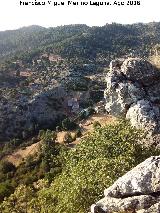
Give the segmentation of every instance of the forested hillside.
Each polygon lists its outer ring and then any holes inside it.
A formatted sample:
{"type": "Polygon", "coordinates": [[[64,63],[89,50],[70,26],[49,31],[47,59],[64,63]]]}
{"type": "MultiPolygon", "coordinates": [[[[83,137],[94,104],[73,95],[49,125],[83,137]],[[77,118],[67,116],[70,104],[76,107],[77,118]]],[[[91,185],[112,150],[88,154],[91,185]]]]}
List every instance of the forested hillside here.
{"type": "Polygon", "coordinates": [[[51,44],[54,45],[54,43],[59,42],[68,38],[69,37],[70,38],[75,35],[78,35],[84,32],[88,29],[88,27],[84,25],[73,25],[61,27],[52,28],[48,28],[48,29],[38,26],[23,27],[23,28],[17,30],[0,32],[0,57],[2,58],[8,56],[12,57],[15,53],[20,54],[25,52],[26,51],[33,51],[34,49],[44,47],[51,44]]]}
{"type": "MultiPolygon", "coordinates": [[[[24,27],[17,30],[0,32],[0,213],[18,212],[25,213],[88,213],[92,203],[103,197],[103,189],[108,187],[119,177],[147,158],[153,155],[159,155],[160,151],[156,147],[157,143],[153,140],[152,146],[146,146],[148,139],[145,131],[134,128],[128,121],[114,117],[106,107],[106,103],[112,103],[114,110],[120,110],[124,108],[124,114],[135,103],[146,98],[148,105],[137,111],[136,116],[142,121],[148,122],[147,112],[151,117],[151,121],[155,119],[158,125],[160,115],[157,106],[160,102],[159,91],[159,69],[143,59],[149,58],[160,64],[160,23],[154,23],[125,25],[113,23],[100,27],[91,27],[84,25],[72,25],[47,28],[36,26],[24,27]],[[115,66],[118,72],[111,72],[111,65],[109,73],[109,63],[115,66]],[[125,74],[120,69],[121,65],[129,74],[125,74]],[[147,85],[143,84],[143,76],[147,78],[147,85]],[[138,113],[142,113],[144,120],[138,117],[138,113]],[[108,92],[106,88],[109,84],[112,90],[108,92]],[[133,80],[129,77],[130,73],[134,76],[133,80]],[[156,107],[152,108],[154,100],[156,107]],[[111,97],[111,102],[107,99],[111,97]],[[156,110],[156,115],[153,110],[156,110]]],[[[150,122],[156,127],[155,123],[150,122]]]]}
{"type": "Polygon", "coordinates": [[[15,212],[30,213],[85,213],[89,212],[90,206],[93,203],[97,200],[103,197],[103,193],[104,188],[109,186],[119,177],[145,159],[150,156],[158,154],[160,152],[152,148],[147,148],[138,144],[138,140],[142,140],[143,136],[142,132],[133,128],[127,123],[123,121],[119,121],[117,124],[104,127],[96,126],[95,131],[86,138],[74,149],[67,149],[63,146],[55,144],[55,132],[43,132],[43,139],[41,148],[38,156],[31,157],[19,167],[15,168],[12,164],[1,162],[0,167],[1,180],[7,180],[0,185],[0,201],[2,201],[4,196],[10,196],[6,199],[0,204],[0,212],[3,213],[15,212]],[[12,193],[17,185],[19,185],[11,196],[8,195],[12,193]],[[38,182],[34,182],[38,179],[40,179],[38,182]]]}
{"type": "Polygon", "coordinates": [[[107,24],[102,27],[89,27],[85,25],[73,25],[63,26],[52,28],[44,28],[39,26],[35,26],[25,27],[18,30],[0,32],[0,59],[9,57],[7,56],[13,57],[13,55],[18,53],[21,54],[26,51],[31,52],[36,49],[43,50],[50,52],[55,52],[64,56],[71,59],[72,58],[78,57],[86,59],[101,61],[105,58],[111,59],[114,56],[119,56],[127,54],[133,54],[148,55],[151,47],[156,44],[160,42],[160,23],[154,23],[144,24],[123,25],[114,23],[112,24],[107,24]]]}

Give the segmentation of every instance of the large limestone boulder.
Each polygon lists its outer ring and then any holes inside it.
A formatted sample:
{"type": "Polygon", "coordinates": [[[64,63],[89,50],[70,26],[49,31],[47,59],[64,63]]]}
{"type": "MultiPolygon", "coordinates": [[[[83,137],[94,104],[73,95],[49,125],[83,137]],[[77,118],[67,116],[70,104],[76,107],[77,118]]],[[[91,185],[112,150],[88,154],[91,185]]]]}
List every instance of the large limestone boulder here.
{"type": "Polygon", "coordinates": [[[160,209],[160,156],[155,157],[151,157],[143,162],[120,178],[110,187],[104,191],[105,198],[104,198],[91,206],[91,213],[110,213],[122,211],[128,211],[136,213],[158,213],[160,209]]]}
{"type": "Polygon", "coordinates": [[[149,132],[154,133],[158,132],[159,130],[159,125],[158,121],[159,117],[159,108],[155,106],[150,102],[147,100],[141,100],[136,103],[132,105],[131,105],[126,114],[126,118],[130,120],[133,126],[139,128],[143,129],[147,129],[149,132]]]}
{"type": "Polygon", "coordinates": [[[152,157],[146,160],[120,178],[109,188],[105,190],[104,194],[107,196],[118,198],[126,197],[130,197],[136,195],[148,195],[154,192],[156,192],[160,191],[160,156],[156,157],[152,157]]]}
{"type": "Polygon", "coordinates": [[[159,73],[157,69],[154,68],[152,64],[145,60],[143,60],[139,58],[129,58],[131,59],[126,59],[123,63],[121,67],[121,70],[124,75],[129,79],[133,81],[137,81],[142,84],[147,86],[148,85],[152,85],[155,81],[156,80],[160,77],[159,73]]]}
{"type": "Polygon", "coordinates": [[[122,82],[119,83],[116,88],[111,88],[106,90],[105,96],[106,102],[106,110],[111,114],[117,116],[121,115],[125,115],[127,111],[132,104],[137,102],[142,99],[145,95],[145,91],[137,85],[127,81],[122,83],[122,82]]]}
{"type": "Polygon", "coordinates": [[[117,116],[123,116],[130,119],[132,125],[146,130],[152,134],[155,133],[159,133],[160,129],[160,118],[160,72],[152,64],[145,60],[137,58],[131,58],[125,59],[115,60],[110,63],[110,70],[106,77],[107,87],[104,93],[104,96],[106,100],[106,104],[105,108],[108,113],[117,116]]]}
{"type": "Polygon", "coordinates": [[[135,196],[121,199],[121,198],[106,197],[102,199],[98,202],[97,203],[92,205],[91,208],[91,212],[94,213],[117,213],[115,212],[122,213],[139,213],[143,212],[150,213],[152,209],[152,213],[158,213],[157,209],[159,208],[159,201],[156,197],[149,195],[141,195],[139,196],[135,196]]]}

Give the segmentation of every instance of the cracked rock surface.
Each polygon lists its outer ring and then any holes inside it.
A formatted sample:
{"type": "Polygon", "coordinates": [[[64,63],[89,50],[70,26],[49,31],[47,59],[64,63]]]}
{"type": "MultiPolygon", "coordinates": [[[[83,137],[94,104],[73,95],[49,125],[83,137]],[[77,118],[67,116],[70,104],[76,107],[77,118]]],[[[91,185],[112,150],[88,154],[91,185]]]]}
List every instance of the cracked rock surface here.
{"type": "Polygon", "coordinates": [[[106,77],[107,87],[105,91],[104,96],[106,100],[106,111],[111,114],[115,116],[123,116],[130,120],[132,125],[137,127],[142,128],[148,131],[152,134],[160,133],[160,75],[160,71],[147,61],[139,58],[131,58],[127,59],[114,60],[110,64],[110,70],[106,77]]]}
{"type": "Polygon", "coordinates": [[[154,156],[156,157],[151,157],[146,160],[121,177],[111,186],[107,189],[105,189],[104,193],[105,197],[96,203],[91,206],[91,213],[111,213],[125,211],[137,213],[160,213],[160,156],[154,156]]]}

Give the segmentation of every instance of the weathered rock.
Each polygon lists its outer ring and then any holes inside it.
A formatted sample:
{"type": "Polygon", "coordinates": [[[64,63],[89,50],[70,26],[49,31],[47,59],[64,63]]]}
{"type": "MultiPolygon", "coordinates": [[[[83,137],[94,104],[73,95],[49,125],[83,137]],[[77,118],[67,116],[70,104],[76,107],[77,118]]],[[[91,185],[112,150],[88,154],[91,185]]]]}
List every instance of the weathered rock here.
{"type": "Polygon", "coordinates": [[[129,211],[133,212],[137,211],[138,212],[143,209],[148,209],[152,207],[159,202],[159,199],[150,195],[142,195],[140,196],[136,196],[125,198],[117,198],[109,197],[109,196],[104,198],[95,204],[91,207],[92,213],[101,213],[101,212],[105,213],[109,213],[125,211],[129,211]]]}
{"type": "Polygon", "coordinates": [[[127,211],[141,213],[149,213],[153,212],[158,213],[160,209],[160,156],[155,157],[151,157],[143,162],[120,178],[110,187],[104,191],[105,198],[92,205],[91,210],[92,213],[100,213],[101,211],[106,213],[110,213],[122,211],[127,211]]]}
{"type": "Polygon", "coordinates": [[[124,75],[129,79],[133,81],[137,81],[142,84],[145,85],[153,85],[153,84],[160,76],[160,74],[158,70],[150,63],[148,61],[137,58],[133,58],[131,59],[126,59],[123,63],[121,67],[121,70],[124,75]]]}
{"type": "Polygon", "coordinates": [[[160,104],[160,80],[159,82],[155,82],[155,84],[151,85],[151,86],[146,88],[149,99],[151,101],[156,104],[160,104]]]}
{"type": "Polygon", "coordinates": [[[115,197],[117,198],[133,196],[139,194],[143,194],[141,195],[148,194],[146,195],[156,192],[160,191],[160,156],[156,157],[152,157],[148,159],[134,168],[116,181],[112,186],[105,190],[105,196],[115,197]]]}
{"type": "Polygon", "coordinates": [[[145,91],[137,85],[127,81],[123,83],[119,83],[116,88],[112,87],[111,88],[106,90],[105,96],[106,102],[106,110],[111,114],[117,116],[121,115],[125,115],[130,106],[131,105],[139,100],[143,99],[144,96],[145,98],[145,91]]]}
{"type": "Polygon", "coordinates": [[[142,209],[136,212],[139,213],[159,213],[160,211],[160,203],[159,202],[155,204],[150,207],[151,208],[146,209],[142,209]]]}
{"type": "Polygon", "coordinates": [[[147,129],[150,132],[155,133],[159,131],[159,126],[158,122],[159,116],[159,108],[155,106],[152,105],[152,103],[146,100],[141,100],[136,103],[130,106],[129,110],[127,111],[126,118],[130,120],[133,126],[139,128],[143,129],[147,129]]]}
{"type": "Polygon", "coordinates": [[[110,67],[110,71],[107,75],[106,80],[107,84],[107,88],[104,93],[104,96],[106,100],[106,104],[105,108],[107,112],[115,116],[122,116],[126,117],[131,120],[131,124],[138,128],[142,128],[146,130],[152,134],[160,132],[160,127],[159,129],[160,124],[159,120],[160,116],[160,91],[159,87],[160,83],[160,72],[151,64],[148,61],[137,58],[131,58],[125,59],[115,60],[111,62],[110,67]]]}

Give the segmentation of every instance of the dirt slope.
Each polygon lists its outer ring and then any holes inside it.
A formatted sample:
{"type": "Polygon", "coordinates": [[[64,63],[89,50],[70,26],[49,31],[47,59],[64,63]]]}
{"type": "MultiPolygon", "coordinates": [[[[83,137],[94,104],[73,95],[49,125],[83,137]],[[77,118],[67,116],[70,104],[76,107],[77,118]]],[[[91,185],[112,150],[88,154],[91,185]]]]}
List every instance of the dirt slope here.
{"type": "MultiPolygon", "coordinates": [[[[90,116],[88,119],[84,120],[80,123],[82,134],[81,138],[77,138],[75,141],[68,145],[69,147],[73,147],[77,144],[85,137],[91,132],[94,130],[93,125],[95,121],[98,121],[102,126],[116,122],[116,118],[109,115],[106,115],[97,114],[90,116]]],[[[39,148],[40,142],[38,142],[24,148],[21,148],[17,150],[12,154],[9,155],[5,157],[5,161],[6,160],[13,163],[15,166],[19,166],[22,162],[24,160],[30,155],[34,155],[38,152],[39,148]]],[[[57,142],[63,144],[64,142],[64,138],[67,132],[68,131],[57,132],[57,142]]],[[[74,134],[74,131],[70,133],[73,137],[74,134]]]]}
{"type": "Polygon", "coordinates": [[[5,161],[6,160],[13,163],[16,166],[20,165],[24,159],[25,160],[29,155],[33,155],[37,153],[39,149],[39,142],[36,143],[31,145],[26,147],[27,148],[21,148],[17,150],[12,154],[5,157],[5,161]]]}

